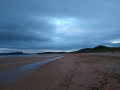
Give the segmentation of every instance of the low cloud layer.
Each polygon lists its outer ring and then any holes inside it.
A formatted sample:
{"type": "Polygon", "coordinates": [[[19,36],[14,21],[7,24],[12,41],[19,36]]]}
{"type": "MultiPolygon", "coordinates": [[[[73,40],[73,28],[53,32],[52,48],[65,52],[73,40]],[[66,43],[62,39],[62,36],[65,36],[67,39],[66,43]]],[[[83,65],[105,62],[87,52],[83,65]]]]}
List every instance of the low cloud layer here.
{"type": "Polygon", "coordinates": [[[68,51],[75,50],[83,48],[93,47],[99,45],[116,46],[120,46],[120,14],[119,9],[120,11],[120,0],[1,0],[0,3],[0,52],[8,52],[20,50],[20,51],[31,52],[55,51],[68,51]]]}

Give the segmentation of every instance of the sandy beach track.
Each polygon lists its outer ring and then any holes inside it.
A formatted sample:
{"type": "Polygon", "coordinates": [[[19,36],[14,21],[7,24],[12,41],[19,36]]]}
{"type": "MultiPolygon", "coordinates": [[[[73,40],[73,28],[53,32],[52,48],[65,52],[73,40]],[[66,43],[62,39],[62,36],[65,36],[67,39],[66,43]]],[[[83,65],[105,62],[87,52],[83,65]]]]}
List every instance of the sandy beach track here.
{"type": "Polygon", "coordinates": [[[29,71],[23,76],[21,76],[19,80],[14,83],[7,84],[0,86],[0,90],[120,90],[120,57],[114,56],[101,55],[91,54],[64,54],[65,57],[55,61],[49,63],[45,65],[40,67],[33,71],[29,71]]]}

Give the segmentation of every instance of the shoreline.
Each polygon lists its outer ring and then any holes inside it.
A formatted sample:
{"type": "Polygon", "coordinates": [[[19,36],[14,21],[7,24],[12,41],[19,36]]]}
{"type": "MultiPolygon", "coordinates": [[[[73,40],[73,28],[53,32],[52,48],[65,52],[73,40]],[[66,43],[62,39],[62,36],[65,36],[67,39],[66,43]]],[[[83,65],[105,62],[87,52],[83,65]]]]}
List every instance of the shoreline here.
{"type": "Polygon", "coordinates": [[[47,59],[58,57],[59,56],[53,56],[49,57],[0,57],[0,72],[7,71],[18,67],[24,65],[31,64],[36,62],[43,61],[47,59]]]}
{"type": "Polygon", "coordinates": [[[94,90],[98,89],[103,90],[119,90],[120,88],[119,83],[120,85],[120,57],[107,55],[85,54],[64,54],[65,57],[60,59],[46,64],[40,67],[39,67],[35,70],[26,72],[26,74],[25,75],[20,77],[20,80],[19,80],[14,83],[7,84],[0,86],[0,89],[3,90],[94,90]]]}
{"type": "Polygon", "coordinates": [[[32,71],[43,65],[44,65],[52,61],[54,61],[64,57],[65,56],[61,56],[57,57],[44,60],[37,62],[35,62],[31,64],[22,65],[14,69],[13,69],[3,72],[0,73],[0,85],[3,85],[7,83],[12,83],[17,80],[19,76],[24,75],[24,73],[26,73],[28,71],[32,71]]]}

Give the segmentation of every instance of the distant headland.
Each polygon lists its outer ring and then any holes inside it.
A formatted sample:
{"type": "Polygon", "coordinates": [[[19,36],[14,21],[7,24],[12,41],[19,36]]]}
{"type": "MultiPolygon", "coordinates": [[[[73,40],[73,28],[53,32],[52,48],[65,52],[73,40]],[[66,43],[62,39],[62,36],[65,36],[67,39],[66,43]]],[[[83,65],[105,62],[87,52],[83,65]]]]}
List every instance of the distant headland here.
{"type": "MultiPolygon", "coordinates": [[[[97,46],[93,48],[86,48],[75,51],[69,52],[48,52],[34,53],[35,54],[59,54],[72,53],[94,53],[107,52],[113,52],[111,53],[116,52],[120,52],[120,47],[109,47],[101,45],[97,46]]],[[[0,55],[23,55],[28,54],[30,53],[25,53],[17,51],[17,52],[4,53],[0,53],[0,55]]]]}

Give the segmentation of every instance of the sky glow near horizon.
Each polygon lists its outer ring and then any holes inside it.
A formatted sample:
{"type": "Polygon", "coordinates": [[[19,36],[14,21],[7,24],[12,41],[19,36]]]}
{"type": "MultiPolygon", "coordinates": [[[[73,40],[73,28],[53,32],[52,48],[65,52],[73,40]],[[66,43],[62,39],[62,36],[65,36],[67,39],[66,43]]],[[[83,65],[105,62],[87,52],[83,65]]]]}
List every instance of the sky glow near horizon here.
{"type": "Polygon", "coordinates": [[[112,40],[111,43],[113,43],[117,44],[118,43],[119,44],[120,43],[120,39],[116,40],[112,40]]]}
{"type": "Polygon", "coordinates": [[[84,48],[90,48],[94,47],[98,45],[104,45],[114,47],[120,47],[120,4],[120,0],[1,0],[0,3],[0,52],[10,52],[14,51],[33,52],[55,51],[67,51],[78,50],[84,48]]]}

